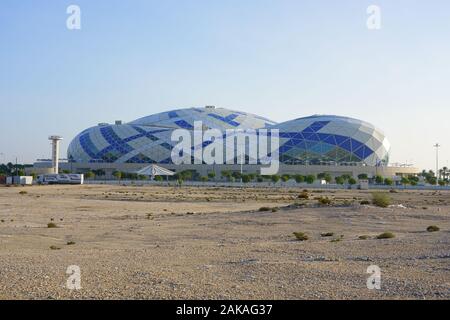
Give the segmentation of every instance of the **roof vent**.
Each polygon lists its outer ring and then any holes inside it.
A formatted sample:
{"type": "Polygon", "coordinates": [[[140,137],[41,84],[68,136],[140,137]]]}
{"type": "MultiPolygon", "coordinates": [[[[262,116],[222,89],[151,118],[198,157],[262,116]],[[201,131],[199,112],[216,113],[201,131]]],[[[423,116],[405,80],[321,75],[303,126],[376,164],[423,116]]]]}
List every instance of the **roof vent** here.
{"type": "Polygon", "coordinates": [[[122,125],[122,120],[116,120],[115,123],[115,125],[122,125]]]}
{"type": "Polygon", "coordinates": [[[206,109],[215,109],[215,106],[205,106],[206,109]]]}
{"type": "Polygon", "coordinates": [[[107,126],[110,124],[106,123],[98,123],[98,126],[107,126]]]}

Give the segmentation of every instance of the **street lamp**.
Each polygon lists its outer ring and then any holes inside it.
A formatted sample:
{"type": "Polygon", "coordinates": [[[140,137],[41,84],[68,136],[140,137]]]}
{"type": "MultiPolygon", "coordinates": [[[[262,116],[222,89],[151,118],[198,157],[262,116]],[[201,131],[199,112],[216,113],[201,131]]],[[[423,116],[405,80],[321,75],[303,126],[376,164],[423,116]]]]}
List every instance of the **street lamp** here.
{"type": "Polygon", "coordinates": [[[437,142],[434,146],[436,149],[436,185],[439,185],[439,178],[438,174],[439,168],[439,148],[442,146],[438,143],[437,142]]]}

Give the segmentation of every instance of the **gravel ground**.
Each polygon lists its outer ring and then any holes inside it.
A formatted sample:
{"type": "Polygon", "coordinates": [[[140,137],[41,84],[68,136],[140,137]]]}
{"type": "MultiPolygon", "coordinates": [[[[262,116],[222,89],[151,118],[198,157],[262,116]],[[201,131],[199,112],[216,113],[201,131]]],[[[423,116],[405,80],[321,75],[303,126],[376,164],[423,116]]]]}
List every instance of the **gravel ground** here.
{"type": "Polygon", "coordinates": [[[0,299],[450,299],[450,192],[404,191],[390,193],[394,206],[387,208],[359,205],[360,201],[372,198],[368,191],[347,190],[335,191],[309,190],[310,200],[297,199],[302,189],[266,189],[91,186],[0,187],[0,299]],[[69,275],[65,273],[69,265],[78,265],[81,271],[81,290],[70,290],[65,286],[69,275]],[[381,290],[368,290],[366,284],[370,264],[381,268],[381,290]],[[333,200],[331,206],[319,206],[316,197],[328,197],[333,200]],[[374,237],[382,232],[393,232],[396,238],[379,240],[374,237]],[[296,241],[293,232],[305,232],[310,238],[306,241],[296,241]],[[426,227],[436,224],[442,230],[428,233],[426,227]],[[258,211],[260,207],[279,208],[273,211],[258,211]],[[49,222],[55,223],[58,228],[47,228],[49,222]],[[332,237],[322,237],[320,233],[333,233],[332,237]],[[359,240],[360,235],[370,236],[367,240],[359,240]]]}

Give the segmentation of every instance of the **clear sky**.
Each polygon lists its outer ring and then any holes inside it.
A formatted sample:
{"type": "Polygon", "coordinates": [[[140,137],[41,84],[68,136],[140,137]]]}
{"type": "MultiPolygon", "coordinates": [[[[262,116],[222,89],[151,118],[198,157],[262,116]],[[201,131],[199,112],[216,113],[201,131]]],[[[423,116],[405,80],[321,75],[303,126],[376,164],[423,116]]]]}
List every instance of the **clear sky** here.
{"type": "Polygon", "coordinates": [[[71,139],[80,131],[101,122],[128,121],[150,114],[175,108],[212,105],[256,113],[279,122],[313,114],[334,114],[354,117],[369,121],[386,132],[392,144],[392,162],[413,162],[420,168],[435,168],[433,143],[441,142],[441,165],[448,165],[450,158],[450,0],[312,0],[308,1],[296,0],[94,0],[1,0],[0,5],[0,162],[12,161],[17,156],[22,163],[50,157],[49,134],[63,135],[62,157],[71,139]],[[81,30],[66,29],[67,8],[71,3],[81,7],[81,30]],[[381,30],[368,30],[366,8],[373,3],[381,8],[381,30]]]}

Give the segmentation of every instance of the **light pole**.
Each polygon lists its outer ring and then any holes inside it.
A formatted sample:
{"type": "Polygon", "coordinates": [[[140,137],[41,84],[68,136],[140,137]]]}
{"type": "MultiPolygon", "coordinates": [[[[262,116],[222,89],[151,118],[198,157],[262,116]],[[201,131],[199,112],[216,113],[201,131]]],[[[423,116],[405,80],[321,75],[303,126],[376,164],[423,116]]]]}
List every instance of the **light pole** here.
{"type": "Polygon", "coordinates": [[[244,155],[245,149],[245,139],[244,141],[244,145],[243,150],[241,150],[240,168],[240,174],[241,186],[243,182],[243,176],[242,178],[243,170],[244,155]]]}
{"type": "Polygon", "coordinates": [[[438,174],[439,168],[439,148],[442,146],[438,143],[437,142],[434,146],[436,149],[436,185],[439,185],[439,178],[438,174]]]}

